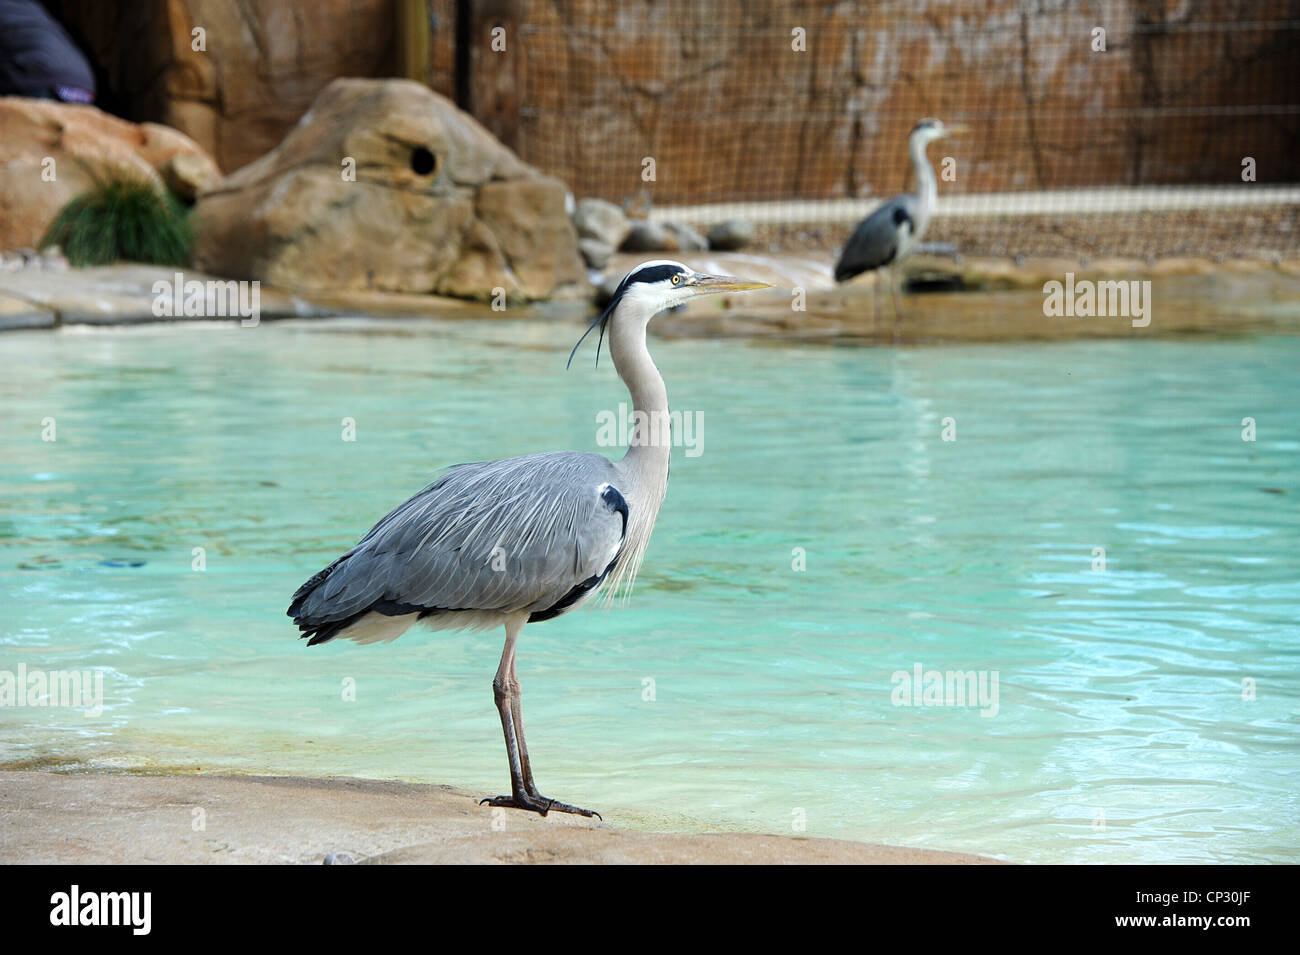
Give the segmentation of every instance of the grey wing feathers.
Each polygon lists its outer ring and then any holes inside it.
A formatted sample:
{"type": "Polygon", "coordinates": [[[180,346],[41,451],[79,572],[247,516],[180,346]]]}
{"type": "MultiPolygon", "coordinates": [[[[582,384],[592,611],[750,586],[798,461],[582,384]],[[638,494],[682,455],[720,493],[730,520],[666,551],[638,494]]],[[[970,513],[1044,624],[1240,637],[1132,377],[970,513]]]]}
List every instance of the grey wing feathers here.
{"type": "Polygon", "coordinates": [[[627,504],[617,489],[614,464],[598,454],[559,452],[456,466],[380,520],[355,547],[306,583],[295,595],[288,612],[315,643],[324,641],[370,610],[391,614],[449,611],[543,612],[563,602],[580,584],[594,589],[617,558],[626,528],[627,504]]]}
{"type": "Polygon", "coordinates": [[[856,227],[846,243],[835,268],[835,278],[839,283],[858,274],[888,265],[897,255],[900,234],[903,227],[912,228],[915,220],[914,207],[915,201],[912,196],[904,194],[890,199],[875,210],[856,227]]]}

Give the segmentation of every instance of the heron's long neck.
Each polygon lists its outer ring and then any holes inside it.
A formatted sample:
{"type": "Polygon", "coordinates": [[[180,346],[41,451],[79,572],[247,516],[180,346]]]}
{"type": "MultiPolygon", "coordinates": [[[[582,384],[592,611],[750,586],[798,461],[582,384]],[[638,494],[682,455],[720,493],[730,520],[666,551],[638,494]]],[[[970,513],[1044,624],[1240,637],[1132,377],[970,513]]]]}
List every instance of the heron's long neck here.
{"type": "Polygon", "coordinates": [[[918,216],[919,220],[914,229],[918,234],[925,229],[937,199],[937,184],[935,174],[926,154],[927,143],[923,139],[913,138],[909,144],[909,151],[915,174],[918,188],[918,216]]]}
{"type": "Polygon", "coordinates": [[[625,466],[647,476],[662,470],[666,474],[671,444],[668,426],[668,403],[666,386],[648,351],[644,323],[628,317],[615,315],[610,327],[610,349],[616,369],[629,391],[634,411],[642,414],[637,418],[648,422],[650,440],[632,442],[624,459],[625,466]]]}
{"type": "Polygon", "coordinates": [[[633,436],[626,454],[618,466],[625,476],[626,486],[621,489],[629,501],[629,523],[624,546],[624,554],[610,580],[611,595],[621,585],[629,589],[642,559],[666,490],[671,446],[670,422],[666,386],[647,349],[645,323],[630,316],[614,314],[610,327],[610,350],[616,369],[629,391],[633,406],[633,436]]]}

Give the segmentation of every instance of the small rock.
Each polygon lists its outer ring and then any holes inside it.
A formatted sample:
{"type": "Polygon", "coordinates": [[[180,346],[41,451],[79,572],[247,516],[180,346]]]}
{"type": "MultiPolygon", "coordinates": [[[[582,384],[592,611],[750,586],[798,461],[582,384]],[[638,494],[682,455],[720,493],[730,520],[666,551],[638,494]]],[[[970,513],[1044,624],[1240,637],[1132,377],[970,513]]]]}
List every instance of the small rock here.
{"type": "Polygon", "coordinates": [[[578,202],[573,217],[574,225],[580,238],[597,240],[615,249],[619,248],[627,237],[632,225],[618,206],[600,199],[586,198],[578,202]]]}
{"type": "Polygon", "coordinates": [[[354,857],[350,853],[344,852],[331,852],[324,857],[323,865],[351,865],[356,864],[354,857]]]}
{"type": "Polygon", "coordinates": [[[665,226],[661,223],[645,220],[633,220],[630,224],[630,229],[621,246],[622,250],[632,252],[667,251],[677,249],[676,243],[671,238],[665,226]]]}
{"type": "Polygon", "coordinates": [[[585,237],[579,239],[579,249],[589,267],[598,270],[604,270],[615,250],[614,246],[595,238],[585,237]]]}
{"type": "Polygon", "coordinates": [[[70,266],[59,245],[51,245],[43,250],[40,257],[41,267],[47,271],[67,271],[70,266]]]}
{"type": "Polygon", "coordinates": [[[170,158],[160,167],[159,172],[164,182],[171,191],[184,201],[193,202],[201,192],[213,188],[221,181],[222,176],[215,164],[207,156],[196,153],[178,153],[170,158]]]}
{"type": "Polygon", "coordinates": [[[666,222],[664,226],[671,240],[675,240],[672,250],[685,252],[704,251],[709,250],[709,241],[697,231],[683,224],[671,222],[666,222]]]}
{"type": "Polygon", "coordinates": [[[643,186],[638,191],[636,195],[623,203],[622,208],[625,214],[631,219],[648,219],[652,208],[652,201],[648,189],[643,186]]]}
{"type": "Polygon", "coordinates": [[[707,239],[710,249],[724,251],[736,250],[744,247],[752,242],[755,234],[755,226],[751,221],[744,219],[730,219],[716,224],[708,231],[707,239]]]}

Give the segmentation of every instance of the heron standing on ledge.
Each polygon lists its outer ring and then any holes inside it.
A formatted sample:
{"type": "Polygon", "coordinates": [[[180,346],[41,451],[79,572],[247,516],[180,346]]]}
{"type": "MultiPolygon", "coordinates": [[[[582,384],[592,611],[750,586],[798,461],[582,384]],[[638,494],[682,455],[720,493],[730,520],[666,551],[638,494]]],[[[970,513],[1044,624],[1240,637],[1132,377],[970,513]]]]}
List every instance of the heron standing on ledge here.
{"type": "Polygon", "coordinates": [[[843,282],[864,272],[886,267],[894,306],[896,338],[899,315],[899,304],[895,266],[918,245],[928,225],[937,197],[937,184],[935,174],[926,154],[928,144],[949,135],[965,132],[965,126],[946,126],[938,119],[924,119],[914,127],[909,137],[909,152],[917,184],[917,194],[900,194],[885,202],[857,225],[844,247],[835,268],[834,277],[837,282],[843,282]]]}
{"type": "Polygon", "coordinates": [[[599,326],[597,361],[605,332],[609,332],[611,357],[637,411],[661,425],[646,444],[635,441],[620,462],[587,452],[552,452],[456,466],[380,520],[358,544],[310,579],[294,594],[288,613],[312,646],[341,636],[362,643],[394,640],[418,622],[436,630],[506,628],[505,646],[493,684],[509,761],[512,794],[483,800],[486,804],[534,811],[599,814],[541,796],[534,782],[525,737],[515,660],[517,640],[525,624],[552,619],[585,603],[601,589],[630,588],[644,555],[666,489],[670,450],[666,386],[645,345],[648,321],[657,313],[702,295],[767,287],[764,283],[698,273],[675,261],[652,261],[633,269],[622,281],[607,308],[577,342],[599,326]]]}

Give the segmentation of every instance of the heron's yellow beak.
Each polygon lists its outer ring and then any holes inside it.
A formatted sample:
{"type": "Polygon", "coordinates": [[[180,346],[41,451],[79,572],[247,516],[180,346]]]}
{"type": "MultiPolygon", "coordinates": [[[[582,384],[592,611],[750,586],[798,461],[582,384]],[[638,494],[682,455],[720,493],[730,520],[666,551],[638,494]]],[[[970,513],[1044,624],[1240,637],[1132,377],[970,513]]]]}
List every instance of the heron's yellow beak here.
{"type": "Polygon", "coordinates": [[[690,285],[697,288],[703,292],[724,292],[754,290],[771,287],[769,283],[747,280],[735,277],[697,273],[691,277],[690,285]]]}
{"type": "Polygon", "coordinates": [[[950,135],[958,135],[965,134],[970,132],[970,127],[965,124],[958,123],[960,124],[946,125],[945,128],[946,133],[950,135]]]}

